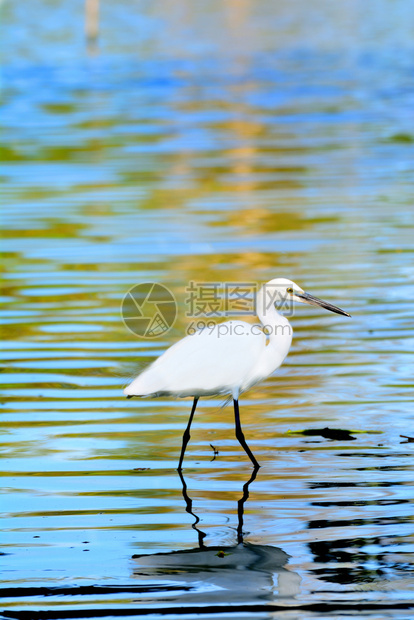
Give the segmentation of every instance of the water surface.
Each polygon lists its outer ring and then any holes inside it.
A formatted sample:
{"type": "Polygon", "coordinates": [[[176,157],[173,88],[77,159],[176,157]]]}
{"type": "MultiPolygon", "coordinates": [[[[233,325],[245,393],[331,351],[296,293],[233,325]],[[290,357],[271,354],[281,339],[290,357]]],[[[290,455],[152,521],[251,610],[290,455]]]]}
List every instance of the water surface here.
{"type": "Polygon", "coordinates": [[[83,33],[83,3],[40,0],[26,4],[5,2],[1,123],[3,140],[4,236],[3,320],[5,340],[0,424],[3,459],[3,551],[2,586],[4,618],[81,617],[164,613],[215,616],[228,604],[236,605],[225,617],[242,617],[243,609],[261,616],[311,617],[361,614],[403,618],[413,603],[413,445],[399,435],[414,436],[412,420],[413,174],[414,169],[412,4],[382,0],[375,5],[289,2],[118,2],[101,8],[101,40],[87,51],[83,33]],[[191,405],[190,400],[126,400],[121,393],[130,376],[184,334],[188,324],[185,301],[189,282],[264,282],[276,276],[290,277],[312,293],[350,311],[352,320],[302,305],[291,319],[295,337],[289,357],[277,374],[242,396],[241,411],[245,435],[262,467],[252,481],[250,464],[234,436],[232,411],[218,398],[199,401],[181,480],[175,468],[191,405]],[[169,334],[151,341],[133,337],[121,321],[120,304],[128,289],[139,282],[164,282],[177,297],[179,317],[169,334]],[[342,441],[302,431],[327,428],[355,431],[342,441]],[[220,452],[214,461],[211,443],[220,452]]]}

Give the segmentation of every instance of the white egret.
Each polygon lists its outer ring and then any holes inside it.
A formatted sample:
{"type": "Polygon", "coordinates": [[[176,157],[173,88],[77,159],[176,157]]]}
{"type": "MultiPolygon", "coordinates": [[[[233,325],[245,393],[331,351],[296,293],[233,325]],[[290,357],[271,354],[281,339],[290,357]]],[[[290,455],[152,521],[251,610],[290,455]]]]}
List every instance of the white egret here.
{"type": "Polygon", "coordinates": [[[264,285],[256,296],[256,312],[261,324],[255,325],[242,321],[230,321],[207,326],[180,340],[169,348],[140,374],[124,390],[125,396],[155,397],[160,396],[193,397],[193,404],[188,424],[184,434],[178,469],[181,470],[185,451],[190,437],[190,429],[199,397],[227,394],[233,398],[236,436],[256,469],[260,466],[247,444],[241,427],[238,401],[240,394],[270,375],[282,364],[291,346],[292,330],[287,318],[278,312],[275,302],[297,302],[321,307],[341,315],[350,316],[348,313],[333,305],[304,292],[298,285],[286,278],[276,278],[264,285]]]}

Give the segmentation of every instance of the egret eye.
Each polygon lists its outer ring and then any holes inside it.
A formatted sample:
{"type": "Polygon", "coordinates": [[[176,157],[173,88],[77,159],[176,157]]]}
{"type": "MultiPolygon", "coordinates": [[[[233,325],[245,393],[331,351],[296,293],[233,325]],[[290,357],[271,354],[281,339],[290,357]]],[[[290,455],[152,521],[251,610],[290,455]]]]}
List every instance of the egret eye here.
{"type": "Polygon", "coordinates": [[[289,287],[291,288],[288,288],[286,289],[287,293],[292,294],[293,292],[293,288],[289,287]]]}

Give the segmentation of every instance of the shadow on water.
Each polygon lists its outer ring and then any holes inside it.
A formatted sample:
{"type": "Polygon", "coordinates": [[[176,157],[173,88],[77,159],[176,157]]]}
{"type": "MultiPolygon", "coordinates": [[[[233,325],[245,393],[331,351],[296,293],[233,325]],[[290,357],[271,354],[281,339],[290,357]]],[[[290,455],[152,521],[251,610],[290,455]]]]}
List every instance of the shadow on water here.
{"type": "Polygon", "coordinates": [[[209,604],[249,603],[271,601],[277,598],[293,597],[299,593],[301,579],[298,574],[285,568],[289,556],[280,548],[268,545],[259,545],[243,542],[243,525],[244,505],[249,496],[249,485],[256,479],[258,468],[255,468],[250,477],[243,487],[243,494],[237,505],[238,522],[237,529],[237,544],[228,546],[206,546],[204,542],[206,535],[198,526],[201,519],[193,512],[192,500],[187,493],[187,485],[182,472],[178,471],[182,484],[182,491],[186,506],[186,511],[196,519],[192,525],[198,536],[198,547],[182,551],[132,556],[138,565],[133,574],[141,580],[149,580],[162,578],[167,585],[164,594],[182,603],[204,603],[208,594],[209,604]],[[182,587],[181,591],[176,591],[178,584],[182,587]],[[172,594],[169,586],[175,586],[172,594]]]}
{"type": "MultiPolygon", "coordinates": [[[[244,512],[251,484],[256,480],[259,469],[255,468],[244,485],[242,496],[237,503],[236,544],[207,546],[204,541],[207,535],[200,527],[200,518],[193,509],[193,501],[188,492],[187,482],[181,470],[178,471],[186,510],[194,519],[191,527],[197,533],[198,547],[165,553],[132,555],[136,565],[132,574],[139,580],[143,592],[148,584],[148,595],[153,603],[170,604],[170,612],[178,611],[174,605],[184,605],[186,612],[219,613],[230,603],[234,612],[260,612],[275,610],[294,609],[303,613],[317,613],[354,611],[354,603],[346,599],[349,587],[355,585],[363,591],[394,590],[395,581],[404,577],[409,584],[412,571],[410,564],[396,552],[390,555],[388,546],[396,543],[395,535],[340,538],[339,534],[370,523],[374,527],[382,524],[410,522],[411,518],[391,517],[366,520],[357,517],[344,522],[333,519],[307,521],[306,530],[330,528],[335,537],[317,538],[307,545],[312,558],[310,573],[319,580],[319,593],[323,600],[316,603],[304,603],[303,596],[309,585],[302,586],[302,579],[298,572],[287,567],[290,557],[282,548],[271,545],[261,545],[245,541],[244,512]],[[332,585],[324,591],[323,583],[332,585]]],[[[388,611],[395,613],[399,610],[412,609],[411,601],[382,600],[374,601],[368,599],[357,601],[360,611],[382,613],[388,611]]],[[[374,500],[368,502],[337,499],[332,502],[312,502],[312,506],[328,508],[331,514],[345,506],[372,504],[393,505],[407,500],[374,500]]],[[[342,488],[340,482],[332,486],[342,488]]]]}
{"type": "MultiPolygon", "coordinates": [[[[269,613],[293,612],[299,618],[310,618],[317,614],[354,614],[357,607],[359,612],[380,617],[412,609],[411,600],[371,600],[368,595],[364,600],[353,601],[346,598],[348,592],[339,586],[350,586],[354,583],[369,592],[371,588],[377,588],[382,577],[385,590],[393,567],[410,575],[411,567],[407,562],[403,567],[394,553],[394,562],[387,555],[386,546],[390,541],[381,537],[359,537],[315,540],[307,545],[313,558],[310,572],[319,580],[319,600],[310,601],[306,596],[309,586],[296,571],[287,567],[291,556],[282,549],[273,545],[255,544],[244,540],[248,533],[244,528],[244,512],[251,485],[256,481],[259,469],[253,469],[248,480],[244,483],[242,495],[237,502],[237,526],[235,530],[235,545],[205,545],[207,534],[200,527],[201,519],[195,511],[184,474],[178,470],[186,512],[193,517],[192,528],[196,534],[198,544],[194,548],[163,553],[137,554],[132,556],[133,568],[130,583],[115,584],[11,588],[2,592],[3,598],[30,601],[35,599],[59,603],[59,609],[51,607],[42,610],[8,609],[3,611],[1,617],[28,620],[65,618],[126,617],[162,615],[211,618],[226,614],[230,617],[248,613],[267,618],[269,613]],[[382,552],[376,554],[373,549],[374,544],[382,552]],[[81,600],[83,608],[73,608],[81,600]],[[369,544],[372,552],[364,551],[369,544]]],[[[322,522],[308,521],[307,531],[317,528],[338,527],[336,521],[322,522]]],[[[328,507],[337,509],[351,502],[335,500],[328,507]]],[[[313,506],[326,506],[327,502],[313,502],[313,506]]],[[[349,523],[350,528],[359,524],[354,520],[349,523]]],[[[265,470],[261,470],[261,476],[266,476],[265,470]]]]}

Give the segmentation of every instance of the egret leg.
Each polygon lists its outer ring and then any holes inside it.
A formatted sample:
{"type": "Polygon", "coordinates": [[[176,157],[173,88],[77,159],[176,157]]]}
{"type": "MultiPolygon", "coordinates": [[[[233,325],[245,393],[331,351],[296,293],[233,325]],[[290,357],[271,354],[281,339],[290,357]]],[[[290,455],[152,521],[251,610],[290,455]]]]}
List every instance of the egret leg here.
{"type": "Polygon", "coordinates": [[[235,426],[236,436],[239,442],[244,449],[246,453],[249,457],[255,468],[259,468],[260,466],[247,444],[241,427],[238,400],[233,398],[234,405],[235,421],[235,426]]]}
{"type": "Polygon", "coordinates": [[[187,427],[183,435],[182,446],[180,458],[178,467],[178,471],[181,471],[182,467],[182,463],[187,445],[190,438],[190,429],[191,425],[194,415],[199,398],[195,396],[193,403],[192,409],[187,427]]]}

